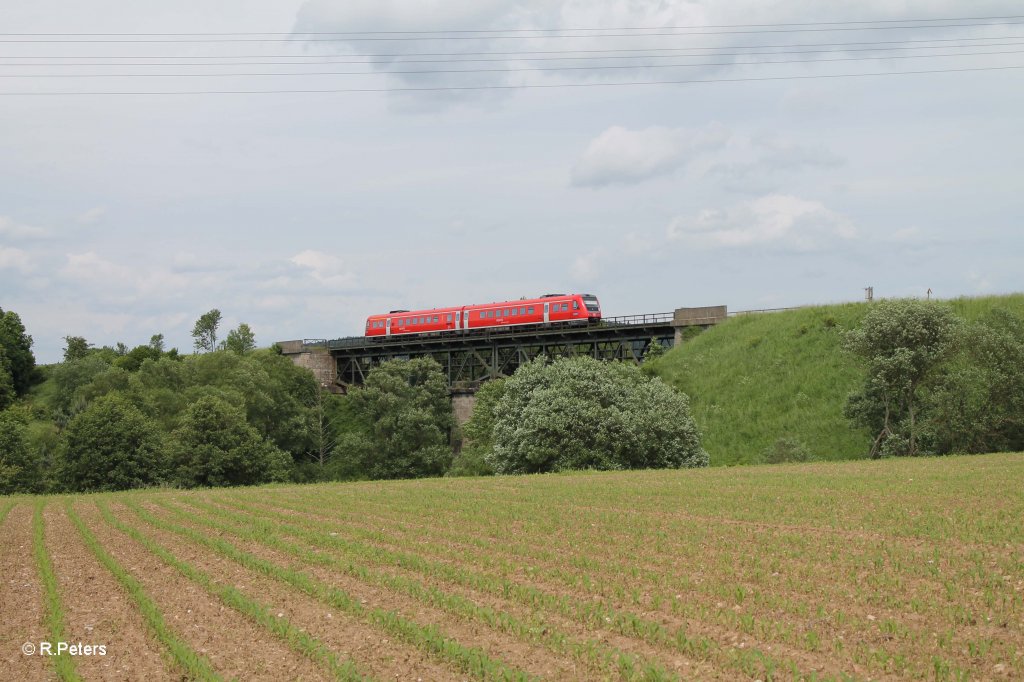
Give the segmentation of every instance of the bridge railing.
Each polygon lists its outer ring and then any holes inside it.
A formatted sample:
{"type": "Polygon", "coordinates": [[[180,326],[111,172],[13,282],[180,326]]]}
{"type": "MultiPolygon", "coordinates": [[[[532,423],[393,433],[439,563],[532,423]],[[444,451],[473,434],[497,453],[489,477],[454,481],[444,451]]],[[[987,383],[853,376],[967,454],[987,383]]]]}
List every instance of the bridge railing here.
{"type": "Polygon", "coordinates": [[[607,317],[602,317],[602,324],[613,325],[630,325],[671,323],[675,317],[672,311],[667,313],[652,313],[621,316],[607,317]]]}
{"type": "Polygon", "coordinates": [[[356,337],[347,337],[335,339],[326,342],[327,347],[331,350],[354,346],[359,346],[364,345],[367,341],[366,336],[358,336],[356,337]]]}
{"type": "Polygon", "coordinates": [[[801,309],[801,307],[782,307],[778,308],[773,308],[755,309],[739,311],[730,311],[727,315],[731,317],[751,314],[768,313],[780,312],[801,309]]]}

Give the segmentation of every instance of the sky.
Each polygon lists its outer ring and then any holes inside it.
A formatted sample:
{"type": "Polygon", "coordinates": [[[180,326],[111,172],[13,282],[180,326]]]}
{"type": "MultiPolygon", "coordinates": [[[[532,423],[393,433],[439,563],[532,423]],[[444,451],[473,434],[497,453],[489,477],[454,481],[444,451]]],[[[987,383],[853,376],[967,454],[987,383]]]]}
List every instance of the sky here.
{"type": "Polygon", "coordinates": [[[41,364],[60,361],[66,335],[82,336],[95,345],[144,344],[156,332],[184,352],[191,351],[193,322],[213,307],[223,312],[221,334],[246,321],[259,342],[359,335],[369,314],[512,299],[552,292],[594,292],[607,315],[666,312],[679,307],[721,305],[742,310],[861,300],[868,285],[877,297],[978,295],[1024,291],[1024,17],[1018,1],[981,1],[615,0],[415,0],[156,2],[6,0],[0,6],[0,305],[21,315],[41,364]]]}

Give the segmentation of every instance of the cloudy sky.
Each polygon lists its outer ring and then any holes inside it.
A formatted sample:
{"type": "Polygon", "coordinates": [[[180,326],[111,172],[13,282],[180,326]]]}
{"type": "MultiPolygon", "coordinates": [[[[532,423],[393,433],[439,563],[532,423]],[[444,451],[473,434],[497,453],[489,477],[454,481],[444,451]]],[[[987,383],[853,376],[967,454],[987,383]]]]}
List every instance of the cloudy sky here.
{"type": "Polygon", "coordinates": [[[96,344],[143,344],[156,332],[187,352],[195,319],[214,306],[223,312],[225,329],[248,321],[260,342],[361,334],[364,317],[380,311],[500,300],[555,291],[594,292],[608,315],[667,311],[677,307],[725,304],[734,310],[861,299],[867,285],[879,296],[923,295],[930,287],[940,298],[1024,290],[1024,19],[1017,1],[865,0],[809,4],[798,0],[607,0],[414,0],[155,2],[4,0],[0,10],[0,307],[20,313],[42,363],[60,360],[64,335],[81,335],[96,344]]]}

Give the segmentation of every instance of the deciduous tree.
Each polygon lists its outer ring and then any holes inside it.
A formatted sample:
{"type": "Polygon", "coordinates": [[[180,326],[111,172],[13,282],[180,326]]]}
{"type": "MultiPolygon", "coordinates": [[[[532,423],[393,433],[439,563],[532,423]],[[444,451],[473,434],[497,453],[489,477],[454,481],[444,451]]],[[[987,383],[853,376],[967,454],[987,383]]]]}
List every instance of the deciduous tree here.
{"type": "Polygon", "coordinates": [[[97,399],[71,421],[65,430],[62,456],[63,462],[61,477],[68,489],[80,491],[118,490],[155,485],[165,480],[166,470],[162,452],[162,439],[158,427],[122,395],[114,393],[97,399]]]}
{"type": "Polygon", "coordinates": [[[209,352],[216,350],[217,346],[217,332],[221,319],[221,312],[217,309],[212,309],[200,317],[196,322],[192,331],[192,336],[194,339],[194,346],[196,351],[209,352]]]}
{"type": "Polygon", "coordinates": [[[3,351],[6,358],[5,365],[15,392],[19,396],[24,395],[37,379],[35,359],[31,349],[33,342],[32,337],[27,334],[24,326],[18,314],[12,311],[5,312],[0,307],[0,347],[3,351]]]}
{"type": "Polygon", "coordinates": [[[174,470],[174,478],[179,484],[187,486],[216,486],[245,485],[287,480],[291,463],[289,455],[261,437],[258,431],[248,424],[242,410],[215,396],[205,396],[190,405],[182,417],[179,426],[170,435],[168,448],[169,458],[174,470]]]}
{"type": "Polygon", "coordinates": [[[249,325],[243,322],[236,329],[229,331],[224,344],[226,350],[240,354],[248,353],[256,348],[256,343],[255,336],[249,325]]]}
{"type": "Polygon", "coordinates": [[[344,474],[375,479],[406,478],[443,475],[451,463],[449,436],[453,423],[452,409],[441,367],[431,358],[389,361],[373,369],[368,376],[364,387],[354,391],[348,397],[358,424],[358,430],[342,437],[337,448],[339,458],[347,467],[344,474]]]}
{"type": "Polygon", "coordinates": [[[850,398],[846,411],[847,415],[860,423],[873,428],[877,434],[870,453],[873,457],[884,453],[918,455],[917,439],[918,433],[919,389],[954,346],[958,321],[947,306],[937,302],[908,299],[893,299],[874,304],[857,328],[847,332],[844,338],[844,349],[866,361],[868,377],[864,389],[850,398]],[[886,448],[886,442],[891,439],[892,443],[886,448]]]}

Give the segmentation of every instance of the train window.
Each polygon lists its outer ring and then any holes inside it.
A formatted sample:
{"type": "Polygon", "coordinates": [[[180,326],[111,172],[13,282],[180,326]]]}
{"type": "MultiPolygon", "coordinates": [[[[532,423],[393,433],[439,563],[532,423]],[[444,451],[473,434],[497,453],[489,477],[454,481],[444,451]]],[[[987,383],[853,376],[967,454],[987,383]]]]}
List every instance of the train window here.
{"type": "Polygon", "coordinates": [[[528,309],[528,314],[534,314],[535,311],[533,306],[529,306],[528,309]]]}
{"type": "Polygon", "coordinates": [[[505,309],[504,312],[504,314],[506,317],[510,315],[510,311],[509,309],[505,309]]]}
{"type": "Polygon", "coordinates": [[[479,319],[484,319],[485,317],[485,313],[484,311],[480,311],[479,315],[479,319]]]}
{"type": "Polygon", "coordinates": [[[435,323],[439,322],[439,317],[437,316],[433,316],[433,322],[435,323]]]}
{"type": "Polygon", "coordinates": [[[502,312],[500,309],[496,311],[497,313],[497,317],[502,317],[502,312]]]}
{"type": "Polygon", "coordinates": [[[511,311],[512,316],[517,316],[518,314],[518,310],[515,308],[514,307],[511,311]]]}
{"type": "Polygon", "coordinates": [[[579,305],[578,301],[574,300],[573,303],[573,309],[575,310],[579,310],[579,305]]]}
{"type": "Polygon", "coordinates": [[[567,312],[569,308],[569,306],[567,302],[565,302],[561,304],[561,310],[567,312]]]}
{"type": "Polygon", "coordinates": [[[453,320],[452,314],[447,314],[446,317],[446,322],[451,323],[453,320]]]}

